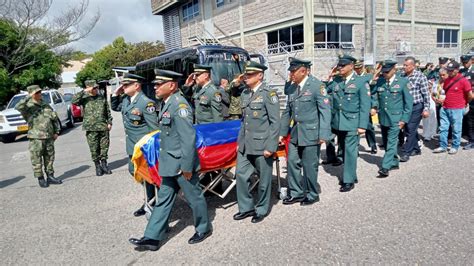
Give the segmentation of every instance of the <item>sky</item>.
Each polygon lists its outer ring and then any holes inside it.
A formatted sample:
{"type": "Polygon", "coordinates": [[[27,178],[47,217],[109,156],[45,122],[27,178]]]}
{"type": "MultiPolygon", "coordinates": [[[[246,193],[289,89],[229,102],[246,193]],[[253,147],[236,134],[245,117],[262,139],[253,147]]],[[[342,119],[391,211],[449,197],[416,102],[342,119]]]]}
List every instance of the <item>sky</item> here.
{"type": "MultiPolygon", "coordinates": [[[[93,31],[84,39],[72,44],[74,48],[88,53],[92,53],[109,44],[117,37],[123,36],[127,42],[132,42],[164,40],[162,21],[161,16],[152,15],[151,10],[151,0],[89,0],[89,12],[93,13],[99,9],[101,17],[93,31]]],[[[474,0],[464,0],[463,30],[474,30],[474,4],[474,0]]],[[[74,2],[69,0],[54,0],[50,12],[54,14],[74,2]]]]}

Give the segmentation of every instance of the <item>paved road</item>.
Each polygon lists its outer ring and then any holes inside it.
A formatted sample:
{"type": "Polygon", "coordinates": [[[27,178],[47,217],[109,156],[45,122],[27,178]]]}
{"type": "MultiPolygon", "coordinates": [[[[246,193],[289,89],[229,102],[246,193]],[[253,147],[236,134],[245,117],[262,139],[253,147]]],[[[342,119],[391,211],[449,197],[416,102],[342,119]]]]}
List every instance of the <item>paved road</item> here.
{"type": "MultiPolygon", "coordinates": [[[[79,127],[66,131],[56,143],[56,175],[65,180],[63,185],[41,189],[32,175],[27,148],[28,141],[23,137],[13,144],[0,144],[0,161],[2,168],[0,175],[0,216],[2,223],[0,227],[0,264],[196,264],[200,263],[211,264],[341,264],[346,263],[369,264],[405,264],[474,265],[474,230],[473,193],[474,189],[473,152],[462,151],[456,156],[432,154],[426,146],[422,156],[415,157],[384,180],[375,178],[383,151],[373,156],[361,150],[358,169],[359,183],[351,193],[339,193],[336,176],[342,172],[340,167],[320,167],[319,181],[322,189],[321,202],[308,207],[284,206],[275,198],[270,216],[258,225],[251,224],[249,219],[237,222],[232,220],[232,215],[237,212],[234,191],[225,199],[209,198],[209,214],[213,221],[214,235],[199,245],[188,245],[187,241],[193,234],[191,213],[183,201],[178,199],[170,222],[171,226],[170,238],[158,252],[138,252],[126,241],[130,237],[141,237],[146,224],[146,219],[133,217],[132,213],[142,202],[142,188],[132,181],[126,169],[127,158],[124,152],[124,136],[119,115],[115,114],[115,124],[111,136],[110,163],[113,169],[113,175],[96,177],[90,159],[84,134],[79,127]]],[[[429,143],[432,149],[435,143],[429,143]]]]}

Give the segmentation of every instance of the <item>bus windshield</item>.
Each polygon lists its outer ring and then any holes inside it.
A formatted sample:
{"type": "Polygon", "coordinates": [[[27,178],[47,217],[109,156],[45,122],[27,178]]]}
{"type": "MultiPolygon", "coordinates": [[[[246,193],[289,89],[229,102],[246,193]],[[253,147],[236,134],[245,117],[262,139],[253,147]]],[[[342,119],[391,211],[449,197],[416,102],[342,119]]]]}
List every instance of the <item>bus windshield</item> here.
{"type": "Polygon", "coordinates": [[[218,50],[212,50],[203,52],[204,60],[204,64],[212,66],[212,79],[217,86],[220,82],[220,79],[226,79],[230,82],[237,76],[242,73],[243,73],[244,69],[245,62],[249,60],[248,55],[243,52],[218,50]]]}

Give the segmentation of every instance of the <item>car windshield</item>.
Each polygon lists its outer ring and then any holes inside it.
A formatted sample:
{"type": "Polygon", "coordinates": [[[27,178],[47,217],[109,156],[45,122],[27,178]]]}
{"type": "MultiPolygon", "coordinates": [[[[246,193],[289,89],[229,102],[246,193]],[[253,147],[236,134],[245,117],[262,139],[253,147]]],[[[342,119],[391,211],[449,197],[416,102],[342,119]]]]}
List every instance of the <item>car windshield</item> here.
{"type": "MultiPolygon", "coordinates": [[[[13,97],[7,107],[7,109],[10,109],[15,108],[19,101],[25,97],[26,97],[26,94],[20,94],[22,95],[17,95],[13,97]]],[[[50,98],[48,93],[44,92],[42,94],[42,98],[43,102],[50,104],[50,98]]]]}
{"type": "Polygon", "coordinates": [[[67,93],[63,95],[64,100],[67,102],[68,102],[72,101],[73,95],[74,94],[67,93]]]}

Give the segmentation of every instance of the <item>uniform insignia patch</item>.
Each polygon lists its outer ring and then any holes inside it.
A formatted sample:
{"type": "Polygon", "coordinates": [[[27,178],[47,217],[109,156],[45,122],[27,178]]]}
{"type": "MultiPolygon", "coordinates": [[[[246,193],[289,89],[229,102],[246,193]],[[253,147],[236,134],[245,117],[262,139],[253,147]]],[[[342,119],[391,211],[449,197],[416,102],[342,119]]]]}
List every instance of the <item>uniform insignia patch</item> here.
{"type": "Polygon", "coordinates": [[[188,112],[186,108],[181,108],[178,113],[180,117],[185,118],[188,116],[188,112]]]}
{"type": "Polygon", "coordinates": [[[187,108],[187,105],[183,103],[180,103],[179,105],[179,109],[186,108],[187,108]]]}
{"type": "Polygon", "coordinates": [[[326,104],[329,104],[329,100],[330,99],[326,98],[322,101],[326,104]]]}
{"type": "Polygon", "coordinates": [[[305,96],[311,96],[312,94],[312,92],[307,90],[305,91],[304,91],[302,95],[305,96]]]}
{"type": "Polygon", "coordinates": [[[163,113],[162,117],[165,118],[170,118],[171,117],[169,112],[167,111],[163,113]]]}
{"type": "Polygon", "coordinates": [[[356,88],[356,85],[355,84],[351,84],[346,88],[356,88]]]}
{"type": "Polygon", "coordinates": [[[147,104],[146,110],[150,113],[152,113],[156,111],[156,109],[154,103],[151,103],[151,102],[147,104]]]}
{"type": "Polygon", "coordinates": [[[254,117],[257,117],[258,116],[258,112],[256,111],[254,111],[253,114],[254,117]]]}
{"type": "Polygon", "coordinates": [[[206,100],[209,98],[205,95],[202,95],[200,98],[200,100],[206,100]]]}
{"type": "Polygon", "coordinates": [[[138,108],[134,108],[133,110],[132,108],[131,114],[136,115],[141,115],[141,113],[139,109],[138,108]]]}
{"type": "Polygon", "coordinates": [[[217,102],[221,102],[222,98],[221,94],[218,92],[217,93],[216,91],[215,96],[217,102]]]}
{"type": "Polygon", "coordinates": [[[140,123],[138,121],[134,121],[133,123],[134,125],[138,125],[140,123]]]}
{"type": "Polygon", "coordinates": [[[327,91],[325,86],[323,83],[320,87],[320,92],[322,96],[326,96],[327,95],[327,91]]]}
{"type": "Polygon", "coordinates": [[[400,86],[401,85],[397,84],[392,87],[394,88],[400,88],[400,86]]]}
{"type": "Polygon", "coordinates": [[[273,104],[277,103],[279,99],[278,100],[278,96],[274,95],[273,97],[272,95],[270,99],[273,104]]]}

